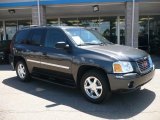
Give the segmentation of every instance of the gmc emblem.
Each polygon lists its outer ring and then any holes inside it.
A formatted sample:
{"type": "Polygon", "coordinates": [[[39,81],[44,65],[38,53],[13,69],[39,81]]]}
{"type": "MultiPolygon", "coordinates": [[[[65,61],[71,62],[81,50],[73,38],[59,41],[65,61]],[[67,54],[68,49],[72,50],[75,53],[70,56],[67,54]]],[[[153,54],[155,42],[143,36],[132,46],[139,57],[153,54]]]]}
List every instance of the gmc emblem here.
{"type": "Polygon", "coordinates": [[[145,60],[142,64],[142,65],[145,69],[148,65],[148,62],[146,61],[145,60]]]}

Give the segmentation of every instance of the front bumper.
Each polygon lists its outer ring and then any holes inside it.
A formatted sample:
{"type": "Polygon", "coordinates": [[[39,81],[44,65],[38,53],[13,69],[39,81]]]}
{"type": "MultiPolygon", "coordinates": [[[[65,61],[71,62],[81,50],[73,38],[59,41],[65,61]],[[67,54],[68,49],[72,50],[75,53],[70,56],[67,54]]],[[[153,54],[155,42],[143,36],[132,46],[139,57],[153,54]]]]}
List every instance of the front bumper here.
{"type": "Polygon", "coordinates": [[[153,77],[155,72],[155,68],[153,66],[153,69],[148,73],[143,75],[135,74],[137,73],[133,74],[123,75],[112,74],[108,74],[108,77],[110,85],[111,91],[132,90],[136,89],[150,81],[153,77]]]}

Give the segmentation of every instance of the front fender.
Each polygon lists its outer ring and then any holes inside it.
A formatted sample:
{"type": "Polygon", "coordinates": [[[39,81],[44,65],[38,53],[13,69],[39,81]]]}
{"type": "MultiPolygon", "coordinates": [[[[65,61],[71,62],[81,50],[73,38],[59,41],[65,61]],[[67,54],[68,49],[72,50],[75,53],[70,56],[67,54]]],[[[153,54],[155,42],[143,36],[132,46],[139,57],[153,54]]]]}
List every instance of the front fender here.
{"type": "Polygon", "coordinates": [[[99,69],[103,69],[101,70],[105,71],[105,73],[112,73],[113,69],[112,71],[112,63],[114,62],[110,61],[103,60],[90,58],[81,57],[77,57],[76,59],[76,56],[73,60],[72,69],[72,73],[73,77],[77,84],[78,76],[78,74],[81,67],[86,66],[86,67],[88,70],[91,69],[95,68],[99,69]]]}

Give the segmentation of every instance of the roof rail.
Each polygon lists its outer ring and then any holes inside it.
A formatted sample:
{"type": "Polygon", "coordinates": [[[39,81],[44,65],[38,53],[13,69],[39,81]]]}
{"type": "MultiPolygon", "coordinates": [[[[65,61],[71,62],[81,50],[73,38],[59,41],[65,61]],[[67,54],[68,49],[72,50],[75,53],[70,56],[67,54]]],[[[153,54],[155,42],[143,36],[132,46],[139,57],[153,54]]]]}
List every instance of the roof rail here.
{"type": "Polygon", "coordinates": [[[31,25],[29,26],[25,26],[21,29],[25,29],[35,27],[40,27],[37,25],[31,25]]]}
{"type": "Polygon", "coordinates": [[[37,25],[30,25],[30,27],[40,27],[37,25]]]}

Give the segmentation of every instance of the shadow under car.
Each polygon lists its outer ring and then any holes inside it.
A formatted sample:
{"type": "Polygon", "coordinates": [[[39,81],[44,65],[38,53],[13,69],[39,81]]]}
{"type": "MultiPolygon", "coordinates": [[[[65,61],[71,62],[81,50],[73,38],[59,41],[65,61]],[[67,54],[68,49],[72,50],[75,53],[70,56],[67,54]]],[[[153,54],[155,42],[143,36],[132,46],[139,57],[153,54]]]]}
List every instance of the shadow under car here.
{"type": "Polygon", "coordinates": [[[154,100],[155,98],[155,93],[152,91],[145,89],[126,94],[113,94],[111,98],[108,101],[101,104],[94,104],[87,101],[82,97],[80,91],[76,89],[67,88],[51,84],[46,83],[38,80],[33,80],[32,82],[26,83],[20,82],[17,77],[14,77],[3,80],[3,84],[14,88],[24,92],[50,101],[54,103],[53,104],[49,104],[45,106],[43,106],[47,108],[54,107],[59,105],[63,105],[71,107],[77,110],[85,113],[91,115],[102,118],[111,119],[125,119],[130,118],[138,114],[148,107],[154,100]],[[39,88],[44,88],[40,91],[39,88]]]}

